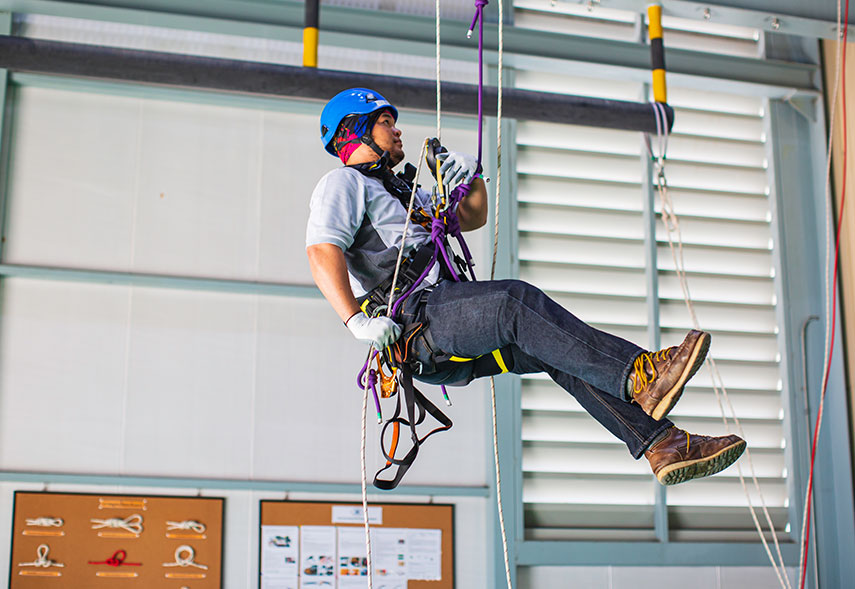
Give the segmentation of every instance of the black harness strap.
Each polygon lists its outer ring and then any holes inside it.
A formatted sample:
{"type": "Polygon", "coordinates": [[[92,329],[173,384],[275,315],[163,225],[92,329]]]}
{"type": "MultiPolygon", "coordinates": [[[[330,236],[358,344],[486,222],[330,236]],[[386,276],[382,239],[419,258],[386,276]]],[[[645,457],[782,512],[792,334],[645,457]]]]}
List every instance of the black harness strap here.
{"type": "MultiPolygon", "coordinates": [[[[420,392],[414,385],[411,370],[401,370],[400,389],[394,415],[384,425],[381,432],[381,450],[387,461],[387,465],[375,474],[373,485],[377,488],[383,490],[390,490],[396,488],[416,458],[421,445],[431,436],[436,433],[449,430],[454,423],[420,392]],[[393,439],[393,450],[388,453],[384,441],[388,427],[395,424],[409,426],[412,446],[405,456],[399,459],[394,456],[397,445],[397,439],[393,439]],[[420,438],[416,431],[416,426],[423,422],[427,414],[431,415],[440,425],[420,438]],[[397,467],[392,479],[380,479],[381,474],[392,467],[397,467]],[[406,418],[401,416],[402,395],[407,414],[406,418]]],[[[393,428],[397,432],[399,428],[393,428]]]]}
{"type": "MultiPolygon", "coordinates": [[[[366,176],[380,179],[386,191],[399,201],[406,211],[409,207],[409,201],[413,187],[416,168],[411,164],[407,163],[403,172],[396,175],[388,168],[388,152],[384,152],[380,159],[375,161],[348,166],[358,171],[366,176]]],[[[429,228],[431,219],[423,210],[412,210],[411,220],[416,223],[429,228]]]]}
{"type": "MultiPolygon", "coordinates": [[[[409,289],[427,268],[433,258],[432,247],[421,247],[402,262],[392,303],[403,293],[409,289]]],[[[384,308],[389,302],[389,294],[392,284],[393,275],[389,277],[357,300],[360,307],[367,315],[374,316],[377,309],[384,308]]]]}

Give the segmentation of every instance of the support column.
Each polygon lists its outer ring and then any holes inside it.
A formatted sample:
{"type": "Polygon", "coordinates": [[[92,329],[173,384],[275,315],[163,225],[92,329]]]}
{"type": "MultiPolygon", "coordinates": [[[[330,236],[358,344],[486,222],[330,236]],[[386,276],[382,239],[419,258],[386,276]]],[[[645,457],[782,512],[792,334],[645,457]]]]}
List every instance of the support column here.
{"type": "MultiPolygon", "coordinates": [[[[654,182],[654,165],[648,153],[643,134],[639,140],[641,145],[642,189],[643,210],[642,214],[644,235],[645,265],[645,276],[647,299],[647,345],[649,350],[657,350],[661,348],[660,311],[658,272],[658,256],[656,234],[656,221],[655,204],[657,197],[657,189],[654,182]]],[[[667,488],[654,479],[654,529],[657,539],[661,542],[668,542],[669,534],[667,503],[667,488]]],[[[650,86],[644,83],[642,91],[642,100],[646,100],[650,93],[650,86]]]]}
{"type": "MultiPolygon", "coordinates": [[[[855,183],[855,93],[855,46],[847,42],[846,50],[846,95],[847,119],[845,131],[848,139],[847,160],[843,162],[843,141],[842,94],[839,92],[836,98],[830,96],[834,86],[837,63],[837,44],[833,41],[823,41],[822,46],[824,60],[825,105],[830,118],[833,100],[837,101],[836,114],[833,123],[833,132],[832,161],[835,210],[839,210],[842,196],[842,179],[844,166],[847,170],[847,198],[849,202],[844,209],[843,217],[836,220],[843,225],[840,247],[839,277],[845,333],[843,336],[846,343],[847,356],[846,361],[849,380],[847,389],[850,409],[850,437],[855,441],[855,377],[855,298],[855,206],[851,197],[855,183]]],[[[850,40],[855,34],[855,29],[849,29],[850,40]]]]}
{"type": "MultiPolygon", "coordinates": [[[[808,316],[815,315],[825,318],[827,295],[824,276],[826,221],[825,208],[825,164],[826,134],[822,104],[816,104],[816,121],[811,121],[794,107],[782,101],[771,100],[768,126],[776,131],[771,136],[770,154],[774,172],[772,200],[774,238],[777,244],[775,265],[780,277],[779,298],[787,303],[778,306],[782,360],[785,387],[783,394],[788,439],[792,441],[787,454],[787,465],[792,468],[789,492],[791,499],[790,521],[793,538],[797,541],[800,537],[810,456],[809,437],[799,387],[787,384],[802,382],[803,371],[808,370],[810,407],[809,423],[815,423],[824,366],[824,336],[821,329],[809,330],[806,339],[806,366],[801,365],[801,327],[808,316]]],[[[842,323],[838,307],[835,343],[814,474],[814,491],[816,511],[816,540],[820,583],[824,587],[844,586],[847,579],[855,578],[855,564],[851,557],[855,550],[855,515],[853,511],[852,467],[842,341],[842,323]]],[[[807,583],[814,585],[811,571],[807,583]]]]}
{"type": "MultiPolygon", "coordinates": [[[[9,183],[10,149],[11,137],[11,118],[12,102],[10,98],[10,75],[8,69],[0,69],[0,261],[2,261],[5,242],[6,229],[5,222],[6,202],[9,183]]],[[[0,35],[12,35],[12,12],[0,12],[0,35]]]]}

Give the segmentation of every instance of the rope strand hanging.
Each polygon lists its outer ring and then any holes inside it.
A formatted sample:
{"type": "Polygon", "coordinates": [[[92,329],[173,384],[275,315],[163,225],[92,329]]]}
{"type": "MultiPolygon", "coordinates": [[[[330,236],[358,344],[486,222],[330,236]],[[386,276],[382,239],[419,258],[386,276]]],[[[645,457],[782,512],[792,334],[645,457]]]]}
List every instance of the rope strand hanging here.
{"type": "MultiPolygon", "coordinates": [[[[665,169],[668,140],[668,127],[666,114],[661,104],[657,102],[652,103],[657,125],[658,155],[653,151],[650,137],[646,134],[645,139],[649,154],[654,164],[654,174],[661,207],[661,215],[674,265],[684,299],[694,329],[701,329],[689,290],[683,253],[683,243],[679,220],[674,210],[673,202],[669,194],[665,169]]],[[[783,589],[791,589],[784,562],[774,525],[756,475],[750,451],[747,447],[744,453],[748,461],[752,480],[760,500],[762,509],[772,537],[778,558],[777,562],[768,545],[763,527],[760,523],[754,508],[749,491],[742,473],[741,465],[737,462],[737,472],[755,526],[770,562],[783,589]]],[[[730,431],[730,426],[723,402],[726,403],[739,436],[744,438],[745,434],[731,402],[720,373],[712,357],[708,356],[706,363],[712,375],[713,389],[718,402],[725,427],[730,431]]]]}

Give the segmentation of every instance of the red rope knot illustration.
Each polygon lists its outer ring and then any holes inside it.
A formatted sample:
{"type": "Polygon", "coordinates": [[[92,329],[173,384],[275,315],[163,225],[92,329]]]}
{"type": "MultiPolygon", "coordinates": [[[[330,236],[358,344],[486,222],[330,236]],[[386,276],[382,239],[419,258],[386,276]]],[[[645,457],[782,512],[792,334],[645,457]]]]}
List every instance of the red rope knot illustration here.
{"type": "Polygon", "coordinates": [[[97,565],[107,565],[112,567],[129,566],[142,566],[142,563],[131,563],[125,562],[127,555],[126,550],[120,549],[113,553],[113,555],[104,561],[88,561],[88,564],[97,565]]]}

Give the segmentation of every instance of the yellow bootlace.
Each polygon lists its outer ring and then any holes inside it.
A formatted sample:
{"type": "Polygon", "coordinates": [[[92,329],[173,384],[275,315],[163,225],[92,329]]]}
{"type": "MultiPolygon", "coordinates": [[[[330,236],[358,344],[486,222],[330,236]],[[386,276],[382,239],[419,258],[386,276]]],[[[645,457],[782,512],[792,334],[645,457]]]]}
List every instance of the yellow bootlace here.
{"type": "Polygon", "coordinates": [[[651,382],[656,379],[657,373],[655,367],[654,360],[666,360],[667,354],[672,348],[665,348],[654,353],[645,352],[639,355],[634,362],[633,369],[635,377],[633,384],[633,396],[639,393],[651,382]],[[645,359],[649,365],[651,374],[649,378],[644,369],[645,359]]]}

